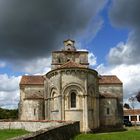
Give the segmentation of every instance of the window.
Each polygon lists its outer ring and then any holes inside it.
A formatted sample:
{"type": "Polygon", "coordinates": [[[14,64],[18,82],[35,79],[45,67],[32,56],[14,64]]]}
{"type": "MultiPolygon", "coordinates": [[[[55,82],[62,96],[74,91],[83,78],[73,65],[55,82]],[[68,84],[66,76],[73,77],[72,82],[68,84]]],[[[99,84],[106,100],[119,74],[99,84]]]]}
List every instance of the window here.
{"type": "Polygon", "coordinates": [[[110,113],[110,109],[108,107],[107,109],[107,115],[111,114],[110,113]]]}
{"type": "Polygon", "coordinates": [[[77,93],[73,92],[71,94],[71,108],[76,108],[76,94],[77,93]]]}
{"type": "Polygon", "coordinates": [[[58,102],[57,93],[54,92],[53,95],[53,110],[57,110],[58,108],[58,102]]]}
{"type": "Polygon", "coordinates": [[[131,116],[131,121],[137,121],[137,116],[131,116]]]}
{"type": "Polygon", "coordinates": [[[61,59],[59,57],[58,59],[58,63],[61,63],[61,59]]]}
{"type": "Polygon", "coordinates": [[[36,109],[34,109],[34,117],[36,114],[36,109]]]}
{"type": "Polygon", "coordinates": [[[71,61],[69,60],[71,59],[67,59],[67,62],[71,61]]]}

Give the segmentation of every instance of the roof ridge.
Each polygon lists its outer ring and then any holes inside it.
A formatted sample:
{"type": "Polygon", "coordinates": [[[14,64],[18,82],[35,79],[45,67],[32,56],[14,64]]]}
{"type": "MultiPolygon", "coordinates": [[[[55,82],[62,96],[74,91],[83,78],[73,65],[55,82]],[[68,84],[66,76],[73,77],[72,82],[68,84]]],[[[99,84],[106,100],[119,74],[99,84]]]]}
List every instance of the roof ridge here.
{"type": "Polygon", "coordinates": [[[36,77],[34,76],[38,77],[36,76],[40,77],[44,75],[22,75],[22,77],[33,77],[31,76],[36,77]]]}
{"type": "Polygon", "coordinates": [[[113,76],[117,77],[118,76],[114,75],[108,74],[110,75],[99,75],[102,77],[109,77],[109,76],[113,77],[113,76]]]}

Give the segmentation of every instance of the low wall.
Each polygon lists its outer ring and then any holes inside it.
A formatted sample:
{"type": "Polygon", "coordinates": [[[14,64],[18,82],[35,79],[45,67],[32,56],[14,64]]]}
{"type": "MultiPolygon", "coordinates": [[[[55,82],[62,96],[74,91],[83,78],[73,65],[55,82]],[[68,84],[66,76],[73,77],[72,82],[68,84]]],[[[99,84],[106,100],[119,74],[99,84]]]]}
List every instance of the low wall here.
{"type": "Polygon", "coordinates": [[[67,124],[66,123],[64,124],[58,125],[60,126],[51,127],[47,129],[39,130],[41,131],[33,132],[33,133],[18,137],[10,139],[8,140],[47,140],[45,139],[50,140],[69,140],[76,135],[80,133],[80,127],[79,122],[73,122],[72,124],[72,122],[67,124]]]}
{"type": "Polygon", "coordinates": [[[41,130],[41,129],[53,127],[65,124],[65,122],[51,121],[52,122],[46,121],[15,121],[15,122],[13,121],[9,122],[11,121],[7,122],[1,121],[0,124],[0,129],[24,129],[28,131],[33,132],[41,130]]]}

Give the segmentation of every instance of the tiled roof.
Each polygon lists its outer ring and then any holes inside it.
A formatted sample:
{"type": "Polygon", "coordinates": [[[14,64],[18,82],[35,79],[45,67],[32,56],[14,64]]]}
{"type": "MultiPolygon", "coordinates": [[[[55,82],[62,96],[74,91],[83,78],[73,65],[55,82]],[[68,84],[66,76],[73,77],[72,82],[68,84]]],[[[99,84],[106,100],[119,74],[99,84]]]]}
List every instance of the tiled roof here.
{"type": "Polygon", "coordinates": [[[29,84],[34,85],[43,85],[44,83],[44,78],[43,77],[38,75],[39,76],[22,76],[20,83],[20,85],[31,85],[29,84]]]}
{"type": "Polygon", "coordinates": [[[100,98],[117,98],[117,96],[113,94],[105,92],[103,93],[98,94],[100,95],[100,98]]]}
{"type": "Polygon", "coordinates": [[[135,110],[131,109],[127,109],[129,110],[123,110],[124,112],[124,116],[131,115],[138,115],[139,114],[140,116],[140,109],[133,109],[135,110]]]}
{"type": "Polygon", "coordinates": [[[71,68],[75,67],[82,68],[86,68],[86,66],[79,64],[73,61],[69,61],[65,63],[58,68],[71,68]]]}
{"type": "Polygon", "coordinates": [[[122,84],[122,83],[118,78],[117,76],[113,75],[101,75],[99,78],[99,84],[122,84]]]}

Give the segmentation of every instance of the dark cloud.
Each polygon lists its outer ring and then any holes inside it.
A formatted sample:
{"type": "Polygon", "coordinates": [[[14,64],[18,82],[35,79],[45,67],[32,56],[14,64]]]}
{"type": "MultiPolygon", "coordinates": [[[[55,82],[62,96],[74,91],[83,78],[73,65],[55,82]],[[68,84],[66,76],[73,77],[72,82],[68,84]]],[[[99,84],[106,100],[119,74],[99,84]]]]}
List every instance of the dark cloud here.
{"type": "Polygon", "coordinates": [[[122,27],[138,27],[139,29],[140,25],[140,7],[139,9],[140,5],[140,1],[138,0],[111,0],[113,1],[112,4],[109,14],[111,20],[113,25],[119,26],[122,27]]]}
{"type": "Polygon", "coordinates": [[[9,59],[14,60],[24,60],[43,57],[49,54],[51,51],[56,49],[61,46],[62,41],[69,36],[74,37],[78,36],[81,31],[85,30],[87,26],[91,19],[93,19],[96,14],[102,9],[106,1],[102,0],[27,0],[29,1],[21,0],[13,0],[9,1],[5,0],[0,0],[0,59],[3,60],[9,59]]]}
{"type": "Polygon", "coordinates": [[[124,28],[127,28],[131,30],[129,34],[129,36],[125,44],[119,44],[110,51],[109,55],[109,59],[110,63],[115,64],[119,64],[123,63],[128,64],[136,64],[140,62],[140,23],[140,4],[140,0],[113,0],[112,5],[110,9],[109,14],[112,25],[117,26],[124,28]]]}

